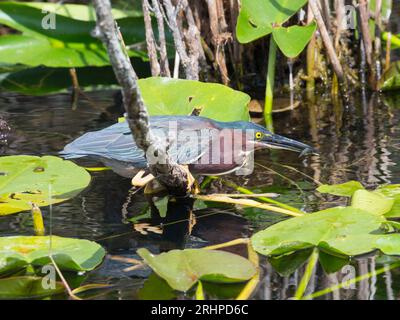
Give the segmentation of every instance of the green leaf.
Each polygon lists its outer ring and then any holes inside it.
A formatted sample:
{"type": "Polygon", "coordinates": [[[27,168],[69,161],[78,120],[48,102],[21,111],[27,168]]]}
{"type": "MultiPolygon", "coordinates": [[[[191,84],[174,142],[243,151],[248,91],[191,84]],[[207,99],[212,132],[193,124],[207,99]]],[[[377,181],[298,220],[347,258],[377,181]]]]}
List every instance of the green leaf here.
{"type": "Polygon", "coordinates": [[[35,66],[44,65],[50,67],[73,67],[96,66],[102,66],[109,65],[109,61],[107,53],[101,45],[93,43],[88,46],[83,45],[81,46],[69,47],[62,43],[51,42],[45,38],[36,38],[31,36],[21,35],[10,35],[0,37],[0,62],[10,64],[21,64],[29,66],[35,66]]]}
{"type": "MultiPolygon", "coordinates": [[[[36,96],[67,92],[71,86],[71,79],[69,69],[65,68],[49,68],[43,67],[30,68],[7,74],[0,79],[0,89],[3,90],[17,92],[27,95],[32,95],[36,96]]],[[[77,75],[79,82],[80,88],[86,92],[90,91],[99,90],[120,89],[117,84],[111,67],[88,67],[76,69],[77,75]]],[[[138,59],[134,62],[137,68],[145,63],[138,59]]]]}
{"type": "Polygon", "coordinates": [[[346,241],[341,241],[337,239],[332,240],[330,244],[332,246],[337,250],[342,253],[350,256],[354,256],[364,254],[372,251],[376,249],[381,250],[384,254],[391,255],[400,255],[400,234],[360,234],[356,235],[350,235],[346,241]]]}
{"type": "Polygon", "coordinates": [[[400,184],[394,184],[392,185],[387,185],[381,186],[375,190],[375,192],[381,194],[390,199],[393,199],[394,202],[392,207],[390,211],[385,214],[385,217],[390,218],[396,218],[400,217],[400,184]]]}
{"type": "MultiPolygon", "coordinates": [[[[78,20],[57,14],[55,16],[55,28],[43,28],[42,21],[46,14],[41,9],[33,7],[25,3],[13,2],[9,2],[5,1],[0,3],[0,23],[24,33],[38,37],[39,36],[58,40],[63,42],[74,43],[91,43],[95,42],[99,43],[101,42],[90,34],[95,27],[95,21],[86,21],[78,20]]],[[[124,37],[124,42],[128,45],[140,43],[145,41],[145,33],[143,17],[128,17],[126,18],[118,19],[117,22],[124,37]]]]}
{"type": "MultiPolygon", "coordinates": [[[[95,11],[92,5],[70,4],[51,3],[35,2],[19,2],[19,4],[23,4],[32,7],[49,12],[53,12],[59,15],[72,18],[77,20],[90,21],[96,21],[96,16],[95,11]]],[[[142,17],[142,12],[138,11],[124,11],[117,9],[113,8],[112,12],[114,19],[125,18],[131,16],[142,17]]]]}
{"type": "Polygon", "coordinates": [[[293,58],[297,56],[301,53],[308,43],[313,35],[316,29],[316,24],[317,23],[313,22],[306,26],[292,26],[287,28],[283,27],[274,27],[272,32],[274,40],[284,55],[290,58],[293,58]]]}
{"type": "Polygon", "coordinates": [[[33,276],[19,276],[1,279],[0,280],[0,299],[36,299],[50,296],[59,293],[63,292],[65,290],[63,285],[60,281],[55,283],[55,288],[44,288],[42,282],[44,278],[33,276]]]}
{"type": "Polygon", "coordinates": [[[296,251],[300,249],[309,248],[317,246],[333,253],[346,254],[353,251],[344,250],[347,246],[353,246],[363,248],[368,251],[371,247],[364,243],[357,243],[349,239],[354,236],[361,235],[363,236],[379,229],[382,223],[386,221],[384,217],[358,209],[350,207],[337,207],[302,216],[285,220],[257,233],[251,237],[252,244],[255,250],[261,254],[266,255],[279,255],[296,251]],[[339,251],[336,246],[338,243],[342,244],[339,251]]]}
{"type": "Polygon", "coordinates": [[[378,89],[383,91],[398,90],[400,89],[400,61],[396,61],[391,63],[390,68],[386,71],[384,73],[378,83],[378,89]]]}
{"type": "Polygon", "coordinates": [[[241,7],[237,21],[236,32],[238,41],[242,43],[248,43],[271,33],[273,25],[279,25],[285,22],[301,8],[308,0],[276,0],[272,1],[258,0],[241,0],[241,7]]]}
{"type": "Polygon", "coordinates": [[[137,252],[151,268],[173,288],[180,291],[187,291],[199,280],[220,283],[228,283],[243,282],[250,279],[256,272],[255,266],[248,260],[242,257],[228,252],[215,250],[199,249],[172,250],[166,253],[162,253],[158,255],[151,254],[147,249],[141,248],[137,252]]]}
{"type": "Polygon", "coordinates": [[[155,77],[151,77],[146,79],[140,79],[139,84],[144,100],[148,110],[151,115],[190,115],[194,109],[200,109],[199,115],[222,121],[239,121],[237,120],[249,121],[249,114],[247,106],[251,98],[246,94],[223,85],[214,83],[206,83],[198,81],[155,77]]]}
{"type": "Polygon", "coordinates": [[[383,195],[379,193],[365,190],[356,190],[353,195],[351,202],[351,206],[374,214],[381,215],[385,214],[389,212],[393,206],[394,200],[383,195]]]}
{"type": "Polygon", "coordinates": [[[138,291],[138,296],[140,300],[171,300],[176,298],[176,293],[168,284],[165,280],[161,278],[156,274],[152,273],[149,277],[144,283],[143,287],[138,291]]]}
{"type": "MultiPolygon", "coordinates": [[[[67,67],[100,66],[109,65],[109,60],[102,43],[91,35],[91,31],[95,28],[95,21],[76,20],[67,16],[56,14],[54,20],[55,28],[43,28],[42,21],[47,13],[42,13],[41,5],[33,6],[29,3],[7,2],[0,2],[0,23],[22,32],[24,35],[12,35],[0,37],[0,64],[16,63],[31,66],[45,65],[51,67],[67,67]]],[[[146,51],[144,46],[145,36],[143,17],[126,17],[117,20],[126,45],[131,46],[127,53],[132,57],[140,57],[147,61],[146,51]]]]}
{"type": "Polygon", "coordinates": [[[326,273],[333,273],[339,271],[344,266],[348,264],[350,260],[349,257],[344,257],[330,254],[320,250],[319,255],[319,261],[322,267],[326,273]]]}
{"type": "Polygon", "coordinates": [[[304,250],[301,250],[288,254],[277,256],[270,256],[269,261],[274,268],[280,275],[285,276],[289,276],[305,263],[312,253],[312,249],[308,249],[304,250]]]}
{"type": "Polygon", "coordinates": [[[334,195],[339,196],[351,197],[354,193],[354,192],[358,190],[362,190],[365,188],[359,182],[355,181],[349,181],[347,182],[342,184],[330,185],[322,185],[317,188],[317,191],[321,193],[326,193],[334,195]]]}
{"type": "Polygon", "coordinates": [[[48,156],[40,157],[19,155],[21,156],[8,156],[0,157],[0,216],[17,212],[31,209],[30,203],[32,202],[39,206],[46,206],[52,203],[58,203],[69,199],[75,196],[90,184],[90,174],[84,169],[70,161],[66,161],[60,158],[52,156],[48,156]],[[51,194],[49,191],[51,185],[51,194]]]}
{"type": "Polygon", "coordinates": [[[94,242],[80,239],[65,238],[56,236],[51,236],[51,243],[49,236],[13,236],[9,237],[0,237],[0,274],[21,268],[25,268],[30,265],[35,266],[43,266],[52,262],[49,257],[50,243],[51,245],[51,251],[53,258],[57,265],[61,270],[82,271],[88,271],[93,269],[102,262],[105,255],[105,251],[101,246],[94,242]]]}

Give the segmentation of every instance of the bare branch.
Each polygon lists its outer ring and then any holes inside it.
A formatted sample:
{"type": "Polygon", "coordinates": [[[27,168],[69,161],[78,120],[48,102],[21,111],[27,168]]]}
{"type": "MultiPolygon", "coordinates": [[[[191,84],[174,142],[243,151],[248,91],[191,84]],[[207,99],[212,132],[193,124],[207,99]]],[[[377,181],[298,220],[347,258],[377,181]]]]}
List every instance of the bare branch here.
{"type": "Polygon", "coordinates": [[[339,82],[343,83],[345,81],[342,67],[334,49],[331,39],[329,35],[323,19],[317,4],[316,0],[309,0],[310,7],[316,20],[321,36],[323,42],[335,73],[339,81],[339,82]]]}
{"type": "Polygon", "coordinates": [[[183,167],[171,163],[164,143],[152,135],[149,125],[149,116],[139,89],[136,74],[127,55],[125,54],[118,36],[118,31],[114,20],[111,13],[111,5],[109,0],[93,0],[94,6],[96,11],[97,25],[94,34],[101,39],[107,49],[108,55],[116,77],[122,88],[124,106],[127,113],[127,120],[135,142],[148,156],[148,151],[151,150],[153,154],[157,154],[159,162],[149,164],[149,168],[152,174],[164,185],[172,192],[178,194],[187,193],[188,189],[188,174],[183,167]]]}
{"type": "Polygon", "coordinates": [[[146,40],[148,55],[150,60],[151,72],[152,76],[159,76],[160,74],[160,65],[158,61],[156,45],[153,31],[152,26],[150,11],[149,3],[148,0],[142,0],[142,4],[144,19],[145,28],[146,40]]]}
{"type": "Polygon", "coordinates": [[[162,76],[170,77],[171,76],[169,66],[168,58],[167,54],[165,34],[164,25],[164,21],[163,17],[158,0],[152,0],[153,8],[154,13],[156,18],[158,29],[159,50],[160,54],[160,72],[162,76]]]}
{"type": "Polygon", "coordinates": [[[186,77],[187,79],[198,80],[198,61],[194,61],[190,59],[189,54],[188,56],[186,45],[182,38],[182,34],[177,22],[176,8],[172,4],[171,0],[163,0],[164,5],[170,28],[174,39],[175,47],[180,57],[181,62],[185,71],[186,77]]]}

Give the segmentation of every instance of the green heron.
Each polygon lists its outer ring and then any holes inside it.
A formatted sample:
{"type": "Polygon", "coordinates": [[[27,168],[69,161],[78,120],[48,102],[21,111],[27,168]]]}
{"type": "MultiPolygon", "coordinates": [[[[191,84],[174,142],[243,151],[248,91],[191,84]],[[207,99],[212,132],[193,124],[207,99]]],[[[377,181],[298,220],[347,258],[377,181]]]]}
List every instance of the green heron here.
{"type": "MultiPolygon", "coordinates": [[[[300,142],[272,133],[263,127],[254,123],[241,121],[231,122],[222,122],[199,116],[153,116],[148,119],[154,137],[165,143],[170,159],[176,163],[189,166],[190,173],[202,175],[220,175],[235,172],[251,164],[250,160],[255,150],[267,148],[284,149],[300,152],[300,155],[314,153],[313,148],[300,142]]],[[[126,177],[133,177],[140,170],[145,169],[153,158],[146,154],[135,144],[129,128],[127,122],[120,122],[98,131],[86,133],[66,146],[61,154],[66,158],[95,157],[119,174],[126,177]]]]}

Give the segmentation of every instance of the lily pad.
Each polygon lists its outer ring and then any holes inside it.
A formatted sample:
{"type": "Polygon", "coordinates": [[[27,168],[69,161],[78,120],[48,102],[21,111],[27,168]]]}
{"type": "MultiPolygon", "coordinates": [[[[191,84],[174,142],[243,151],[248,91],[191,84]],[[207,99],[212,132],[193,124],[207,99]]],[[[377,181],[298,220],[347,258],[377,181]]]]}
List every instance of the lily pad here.
{"type": "Polygon", "coordinates": [[[232,283],[243,282],[250,279],[256,272],[255,266],[248,260],[240,256],[227,252],[215,250],[199,249],[172,250],[168,252],[157,255],[153,255],[146,248],[140,248],[137,252],[151,268],[173,288],[180,291],[187,291],[199,280],[220,283],[232,283]]]}
{"type": "Polygon", "coordinates": [[[330,185],[322,185],[317,188],[317,191],[321,193],[326,193],[338,196],[342,196],[351,197],[354,193],[355,191],[359,190],[363,190],[364,188],[360,182],[354,181],[348,181],[348,182],[340,184],[330,185]]]}
{"type": "Polygon", "coordinates": [[[206,83],[198,81],[177,79],[158,77],[152,77],[139,80],[139,85],[148,110],[151,115],[189,115],[196,109],[200,111],[198,115],[222,121],[236,121],[240,120],[247,121],[250,119],[247,105],[250,101],[250,97],[246,94],[223,85],[214,83],[206,83]]]}
{"type": "Polygon", "coordinates": [[[381,215],[385,214],[389,212],[393,206],[395,200],[378,193],[365,190],[358,190],[354,192],[351,202],[351,207],[360,209],[376,214],[381,215]]]}
{"type": "Polygon", "coordinates": [[[83,168],[70,161],[66,161],[60,158],[52,156],[46,156],[42,157],[21,155],[19,156],[10,156],[0,157],[0,216],[31,209],[31,202],[39,206],[46,206],[53,203],[58,203],[69,199],[75,196],[90,184],[90,174],[83,168]]]}
{"type": "Polygon", "coordinates": [[[65,290],[63,285],[60,281],[55,283],[55,288],[44,288],[42,284],[42,278],[34,276],[19,276],[1,279],[0,280],[0,299],[34,299],[46,297],[59,293],[63,292],[65,290]]]}
{"type": "Polygon", "coordinates": [[[316,246],[333,253],[352,254],[356,252],[358,254],[365,253],[373,250],[374,245],[363,242],[354,241],[355,237],[360,236],[366,236],[373,232],[377,231],[386,219],[382,216],[351,207],[336,207],[283,221],[253,235],[251,239],[254,249],[261,254],[266,255],[278,255],[316,246]],[[355,248],[361,248],[357,251],[355,248]]]}
{"type": "Polygon", "coordinates": [[[1,279],[0,280],[0,299],[34,299],[46,297],[59,293],[61,293],[65,290],[63,285],[60,281],[55,283],[55,288],[43,288],[42,282],[42,278],[34,276],[19,276],[1,279]]]}
{"type": "Polygon", "coordinates": [[[51,242],[49,236],[13,236],[9,237],[0,237],[0,274],[14,270],[25,268],[30,265],[35,266],[42,266],[51,263],[49,256],[50,244],[52,256],[57,265],[61,270],[80,271],[88,271],[93,269],[102,262],[105,255],[105,251],[101,246],[94,242],[86,240],[60,237],[56,236],[51,236],[51,242]]]}
{"type": "Polygon", "coordinates": [[[374,191],[375,192],[385,196],[386,197],[393,200],[394,202],[391,209],[386,214],[385,212],[385,217],[390,218],[396,218],[400,217],[400,184],[393,184],[391,185],[387,185],[381,186],[374,191]]]}

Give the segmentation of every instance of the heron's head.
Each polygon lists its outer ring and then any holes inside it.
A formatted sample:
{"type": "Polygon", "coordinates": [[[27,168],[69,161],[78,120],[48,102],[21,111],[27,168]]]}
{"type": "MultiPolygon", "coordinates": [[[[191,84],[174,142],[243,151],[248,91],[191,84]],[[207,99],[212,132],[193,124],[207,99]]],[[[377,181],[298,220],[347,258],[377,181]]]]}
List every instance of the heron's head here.
{"type": "Polygon", "coordinates": [[[275,134],[271,132],[264,127],[260,125],[249,122],[244,122],[246,123],[242,123],[242,129],[246,130],[247,143],[253,144],[255,149],[281,149],[294,151],[300,153],[300,155],[316,154],[315,149],[308,145],[298,141],[275,134]]]}

